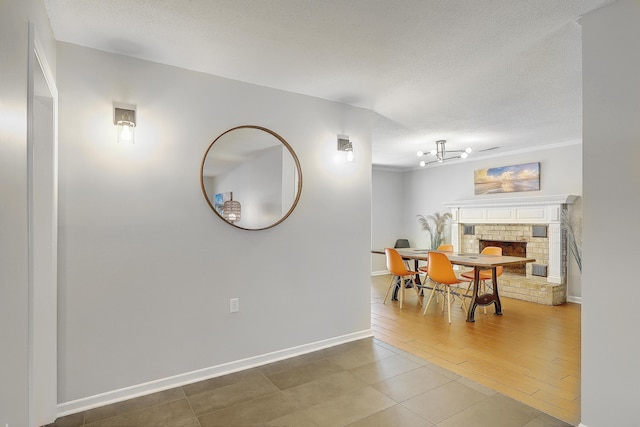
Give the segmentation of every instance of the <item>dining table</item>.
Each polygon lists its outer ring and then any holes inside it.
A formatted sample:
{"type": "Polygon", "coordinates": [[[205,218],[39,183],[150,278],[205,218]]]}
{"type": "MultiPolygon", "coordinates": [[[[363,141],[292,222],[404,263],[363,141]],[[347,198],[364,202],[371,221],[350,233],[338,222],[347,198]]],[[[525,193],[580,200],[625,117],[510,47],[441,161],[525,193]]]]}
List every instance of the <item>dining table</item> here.
{"type": "MultiPolygon", "coordinates": [[[[496,315],[502,315],[502,308],[499,295],[497,275],[497,267],[524,264],[536,261],[534,258],[509,256],[501,256],[472,253],[450,252],[416,248],[394,248],[406,260],[414,260],[415,267],[414,271],[418,272],[419,262],[428,260],[428,253],[433,251],[445,254],[453,265],[472,267],[474,271],[474,275],[473,290],[466,320],[469,322],[475,322],[475,309],[479,306],[486,306],[494,304],[496,315]],[[493,285],[490,293],[479,294],[480,271],[489,269],[492,270],[492,281],[493,285]]],[[[424,287],[417,273],[415,279],[417,286],[424,287]]],[[[370,252],[377,254],[385,254],[384,248],[381,250],[375,249],[370,252]]]]}

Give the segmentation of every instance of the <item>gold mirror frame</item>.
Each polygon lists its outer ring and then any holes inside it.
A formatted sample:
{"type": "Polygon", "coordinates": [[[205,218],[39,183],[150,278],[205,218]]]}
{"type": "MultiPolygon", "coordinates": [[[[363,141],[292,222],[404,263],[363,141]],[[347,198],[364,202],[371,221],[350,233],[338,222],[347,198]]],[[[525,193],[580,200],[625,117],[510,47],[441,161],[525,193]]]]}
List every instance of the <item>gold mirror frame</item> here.
{"type": "Polygon", "coordinates": [[[216,215],[227,224],[239,229],[252,231],[265,230],[274,227],[282,222],[289,217],[297,205],[301,195],[302,187],[302,172],[299,160],[297,156],[292,148],[285,139],[275,132],[267,128],[254,125],[243,125],[229,129],[218,136],[208,147],[204,154],[200,168],[200,179],[201,189],[207,203],[216,215]],[[255,228],[249,228],[234,224],[223,217],[218,211],[206,191],[204,180],[204,173],[205,163],[212,149],[217,142],[226,135],[232,132],[241,129],[252,129],[265,132],[276,138],[288,151],[294,162],[297,175],[297,185],[296,194],[291,206],[287,212],[278,220],[271,224],[263,227],[255,228]]]}

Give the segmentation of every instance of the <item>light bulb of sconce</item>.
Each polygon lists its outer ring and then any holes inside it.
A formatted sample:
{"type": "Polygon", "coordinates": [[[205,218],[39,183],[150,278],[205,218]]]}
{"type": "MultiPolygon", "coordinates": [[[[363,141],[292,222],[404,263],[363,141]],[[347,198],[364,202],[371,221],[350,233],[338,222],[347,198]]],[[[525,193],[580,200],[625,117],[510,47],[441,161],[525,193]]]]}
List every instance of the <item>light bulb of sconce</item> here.
{"type": "Polygon", "coordinates": [[[123,124],[120,136],[122,140],[126,141],[130,141],[132,136],[131,130],[129,125],[127,124],[123,124]]]}
{"type": "Polygon", "coordinates": [[[426,163],[425,161],[421,161],[420,164],[421,167],[423,167],[427,164],[426,163]]]}
{"type": "Polygon", "coordinates": [[[133,143],[135,138],[134,129],[136,125],[135,122],[135,109],[132,110],[115,107],[114,112],[114,123],[116,126],[116,136],[118,142],[124,142],[133,143]]]}
{"type": "Polygon", "coordinates": [[[418,157],[422,157],[425,153],[422,151],[418,151],[417,154],[418,157]]]}
{"type": "Polygon", "coordinates": [[[462,152],[464,153],[461,153],[460,157],[463,159],[466,159],[468,157],[468,153],[466,152],[462,152]]]}
{"type": "Polygon", "coordinates": [[[437,155],[437,151],[436,149],[432,149],[430,153],[432,154],[430,155],[435,155],[433,156],[437,155]]]}
{"type": "Polygon", "coordinates": [[[348,150],[346,153],[346,159],[348,162],[352,162],[354,159],[354,154],[353,150],[348,150]]]}

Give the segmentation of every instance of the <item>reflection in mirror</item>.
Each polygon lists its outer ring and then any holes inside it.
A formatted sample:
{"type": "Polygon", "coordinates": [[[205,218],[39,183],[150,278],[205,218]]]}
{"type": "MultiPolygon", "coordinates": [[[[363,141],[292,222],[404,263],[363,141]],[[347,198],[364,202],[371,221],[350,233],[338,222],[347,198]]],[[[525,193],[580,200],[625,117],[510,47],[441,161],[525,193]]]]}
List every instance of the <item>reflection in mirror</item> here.
{"type": "Polygon", "coordinates": [[[241,126],[226,131],[213,141],[205,153],[201,167],[201,187],[207,202],[218,216],[235,227],[251,230],[257,230],[270,228],[278,224],[288,217],[295,207],[301,194],[302,180],[300,165],[295,153],[284,139],[271,130],[257,126],[241,126]]]}

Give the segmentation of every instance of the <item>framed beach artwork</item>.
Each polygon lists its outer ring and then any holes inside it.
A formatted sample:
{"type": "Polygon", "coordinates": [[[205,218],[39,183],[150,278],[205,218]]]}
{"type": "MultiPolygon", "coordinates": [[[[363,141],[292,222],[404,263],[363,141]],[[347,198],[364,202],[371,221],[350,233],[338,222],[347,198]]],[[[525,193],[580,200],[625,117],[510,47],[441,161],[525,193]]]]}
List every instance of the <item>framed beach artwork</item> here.
{"type": "Polygon", "coordinates": [[[214,203],[215,208],[218,213],[219,213],[222,217],[223,213],[224,202],[232,200],[232,192],[226,192],[222,193],[219,193],[215,194],[214,203]]]}
{"type": "Polygon", "coordinates": [[[475,170],[474,173],[474,190],[476,195],[512,192],[533,191],[540,190],[540,163],[528,163],[524,164],[475,170]]]}

